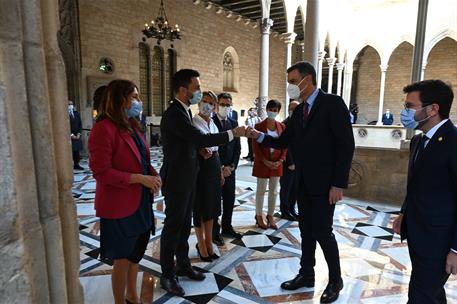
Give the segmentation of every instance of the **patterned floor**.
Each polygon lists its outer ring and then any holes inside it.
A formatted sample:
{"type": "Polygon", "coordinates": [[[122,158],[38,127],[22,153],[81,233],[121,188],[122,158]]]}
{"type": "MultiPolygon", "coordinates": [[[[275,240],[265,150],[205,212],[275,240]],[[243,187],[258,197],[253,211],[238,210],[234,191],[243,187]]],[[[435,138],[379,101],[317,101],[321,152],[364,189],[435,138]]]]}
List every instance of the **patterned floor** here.
{"type": "MultiPolygon", "coordinates": [[[[196,238],[193,232],[189,240],[191,262],[206,272],[206,279],[201,282],[194,282],[180,277],[180,282],[185,290],[186,298],[173,297],[160,288],[159,241],[164,215],[163,197],[157,197],[154,208],[157,219],[157,234],[151,237],[145,257],[140,263],[141,272],[138,277],[138,290],[143,303],[285,303],[318,303],[321,294],[327,283],[327,268],[322,252],[318,245],[316,272],[316,286],[313,290],[304,288],[292,292],[281,290],[280,283],[294,277],[299,268],[300,246],[300,233],[297,223],[284,220],[278,222],[279,230],[259,230],[254,226],[255,194],[255,183],[238,180],[236,190],[236,206],[233,217],[235,229],[243,233],[243,240],[226,239],[226,245],[215,250],[222,257],[211,263],[200,262],[195,248],[196,238]]],[[[343,277],[345,286],[337,303],[406,303],[407,289],[411,267],[406,245],[400,241],[390,228],[396,209],[389,207],[345,198],[336,208],[334,219],[335,234],[339,244],[343,277]]],[[[77,205],[77,211],[80,222],[81,265],[80,270],[80,279],[85,291],[85,303],[113,303],[110,278],[111,266],[99,261],[99,238],[95,223],[99,220],[94,215],[93,205],[95,186],[90,170],[75,171],[73,192],[77,205]]],[[[448,303],[457,303],[457,277],[451,277],[446,286],[448,303]]],[[[153,166],[158,169],[161,165],[161,150],[154,147],[151,151],[153,166]]],[[[87,168],[87,162],[82,161],[82,166],[87,168]]]]}

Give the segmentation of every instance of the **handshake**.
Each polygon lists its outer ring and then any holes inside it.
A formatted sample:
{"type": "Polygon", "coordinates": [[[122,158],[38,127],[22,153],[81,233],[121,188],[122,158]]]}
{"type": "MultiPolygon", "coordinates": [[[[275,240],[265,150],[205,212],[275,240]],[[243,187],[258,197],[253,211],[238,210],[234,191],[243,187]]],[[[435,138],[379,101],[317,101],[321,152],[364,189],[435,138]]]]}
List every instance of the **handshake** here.
{"type": "Polygon", "coordinates": [[[245,137],[249,138],[256,139],[263,133],[261,132],[260,132],[251,127],[240,126],[233,129],[232,130],[234,136],[237,137],[245,137]]]}

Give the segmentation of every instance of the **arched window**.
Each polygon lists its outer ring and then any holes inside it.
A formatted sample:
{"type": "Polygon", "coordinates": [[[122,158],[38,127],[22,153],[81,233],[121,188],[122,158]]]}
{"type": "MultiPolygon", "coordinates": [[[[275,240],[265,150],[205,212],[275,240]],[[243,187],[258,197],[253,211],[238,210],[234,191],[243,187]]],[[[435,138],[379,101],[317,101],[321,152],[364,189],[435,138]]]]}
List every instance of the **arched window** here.
{"type": "Polygon", "coordinates": [[[239,61],[237,53],[233,47],[229,47],[224,51],[223,62],[223,90],[228,91],[237,92],[239,85],[239,61]]]}
{"type": "Polygon", "coordinates": [[[164,52],[162,48],[156,45],[153,50],[152,63],[152,114],[157,116],[161,116],[164,110],[165,88],[164,65],[164,52]]]}
{"type": "Polygon", "coordinates": [[[151,81],[150,58],[150,48],[146,43],[140,42],[139,45],[139,82],[140,99],[145,103],[144,112],[145,115],[150,115],[151,111],[150,104],[151,106],[151,81]]]}

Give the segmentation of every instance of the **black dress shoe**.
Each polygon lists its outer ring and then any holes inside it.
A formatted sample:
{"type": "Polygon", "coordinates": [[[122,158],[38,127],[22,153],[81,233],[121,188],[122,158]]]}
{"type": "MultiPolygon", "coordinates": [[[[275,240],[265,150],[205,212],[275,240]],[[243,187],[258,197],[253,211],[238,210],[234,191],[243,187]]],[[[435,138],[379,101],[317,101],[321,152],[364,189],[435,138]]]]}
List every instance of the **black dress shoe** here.
{"type": "Polygon", "coordinates": [[[343,289],[343,282],[341,278],[340,281],[336,282],[329,282],[320,299],[321,304],[322,303],[331,303],[337,300],[339,296],[340,291],[343,289]]]}
{"type": "Polygon", "coordinates": [[[208,255],[210,256],[212,260],[219,259],[220,257],[220,256],[213,252],[214,253],[208,255]]]}
{"type": "Polygon", "coordinates": [[[86,170],[84,168],[79,165],[74,165],[74,170],[86,170]]]}
{"type": "Polygon", "coordinates": [[[205,275],[203,273],[193,269],[191,266],[190,268],[182,269],[178,269],[176,270],[176,274],[179,276],[187,276],[189,279],[197,281],[202,281],[205,279],[205,275]]]}
{"type": "Polygon", "coordinates": [[[292,221],[298,221],[299,219],[299,215],[297,213],[291,212],[290,215],[292,219],[292,221]]]}
{"type": "Polygon", "coordinates": [[[163,276],[161,276],[160,283],[161,287],[167,291],[173,294],[181,297],[185,294],[184,290],[180,285],[178,282],[176,277],[171,277],[171,278],[163,276]]]}
{"type": "Polygon", "coordinates": [[[212,240],[214,244],[215,244],[219,247],[224,246],[224,241],[222,237],[220,236],[222,235],[214,235],[212,240]]]}
{"type": "Polygon", "coordinates": [[[222,234],[222,235],[233,238],[237,239],[241,239],[242,237],[242,235],[241,234],[237,232],[232,229],[230,230],[224,231],[223,229],[222,234]]]}
{"type": "Polygon", "coordinates": [[[299,288],[305,287],[310,288],[314,287],[315,282],[314,278],[311,278],[307,276],[301,275],[303,274],[299,274],[293,279],[282,283],[281,286],[282,289],[291,290],[295,290],[299,288]]]}

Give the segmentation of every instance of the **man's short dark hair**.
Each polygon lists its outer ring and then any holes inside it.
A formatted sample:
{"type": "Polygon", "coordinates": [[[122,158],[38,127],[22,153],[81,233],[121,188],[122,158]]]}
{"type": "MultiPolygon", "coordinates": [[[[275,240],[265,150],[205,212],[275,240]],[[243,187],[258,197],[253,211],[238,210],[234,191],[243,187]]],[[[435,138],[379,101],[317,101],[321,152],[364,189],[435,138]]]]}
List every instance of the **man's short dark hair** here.
{"type": "Polygon", "coordinates": [[[280,110],[282,105],[281,104],[278,100],[272,99],[270,100],[269,100],[266,106],[266,109],[270,109],[277,108],[279,113],[280,110]]]}
{"type": "Polygon", "coordinates": [[[298,70],[300,74],[304,77],[311,74],[313,86],[317,84],[316,77],[316,71],[312,64],[308,62],[304,61],[302,61],[296,63],[287,69],[287,73],[289,73],[293,71],[294,70],[298,70]]]}
{"type": "Polygon", "coordinates": [[[419,92],[419,97],[423,106],[434,104],[439,104],[439,114],[442,119],[448,119],[452,105],[454,94],[451,85],[447,84],[441,80],[433,79],[430,80],[426,80],[413,83],[404,87],[403,92],[407,94],[415,91],[419,92]]]}
{"type": "Polygon", "coordinates": [[[226,99],[230,99],[228,100],[232,101],[232,97],[230,93],[224,92],[222,93],[221,93],[216,97],[218,97],[218,101],[219,100],[223,98],[226,99]]]}
{"type": "Polygon", "coordinates": [[[178,93],[180,87],[184,87],[187,88],[192,81],[193,76],[194,77],[199,77],[200,75],[198,71],[190,69],[181,69],[174,74],[172,78],[172,85],[174,93],[178,93]]]}

